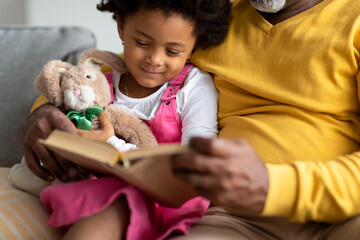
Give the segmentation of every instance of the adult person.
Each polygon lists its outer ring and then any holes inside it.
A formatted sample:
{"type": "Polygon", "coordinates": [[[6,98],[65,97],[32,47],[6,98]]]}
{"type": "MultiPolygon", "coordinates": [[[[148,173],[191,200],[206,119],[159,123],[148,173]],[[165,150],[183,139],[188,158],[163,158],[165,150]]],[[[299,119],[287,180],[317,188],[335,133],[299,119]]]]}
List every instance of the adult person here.
{"type": "Polygon", "coordinates": [[[197,51],[192,58],[193,63],[209,72],[213,73],[219,93],[219,108],[218,113],[220,130],[218,139],[193,139],[191,144],[203,154],[182,155],[173,159],[174,171],[183,179],[194,185],[202,195],[210,199],[213,205],[203,219],[192,227],[189,236],[175,239],[360,239],[360,154],[359,150],[360,142],[359,70],[360,52],[360,0],[238,0],[233,2],[233,18],[226,41],[220,46],[204,51],[197,51]]]}
{"type": "MultiPolygon", "coordinates": [[[[180,155],[174,158],[173,165],[176,174],[196,187],[200,193],[211,200],[213,205],[203,219],[192,227],[189,235],[178,239],[357,239],[360,235],[360,219],[358,215],[360,211],[360,155],[358,151],[360,143],[360,109],[358,95],[360,39],[360,0],[234,0],[233,19],[227,39],[222,45],[205,51],[197,51],[192,58],[193,63],[214,74],[216,86],[219,90],[219,109],[220,139],[193,139],[190,144],[202,154],[180,155]]],[[[37,137],[45,135],[53,128],[63,128],[73,131],[71,127],[62,120],[51,117],[58,114],[49,106],[45,106],[29,116],[24,133],[24,147],[30,169],[43,178],[51,180],[52,176],[67,178],[76,176],[76,168],[63,161],[57,161],[43,149],[35,143],[37,137]],[[39,157],[46,169],[39,165],[39,157]]]]}

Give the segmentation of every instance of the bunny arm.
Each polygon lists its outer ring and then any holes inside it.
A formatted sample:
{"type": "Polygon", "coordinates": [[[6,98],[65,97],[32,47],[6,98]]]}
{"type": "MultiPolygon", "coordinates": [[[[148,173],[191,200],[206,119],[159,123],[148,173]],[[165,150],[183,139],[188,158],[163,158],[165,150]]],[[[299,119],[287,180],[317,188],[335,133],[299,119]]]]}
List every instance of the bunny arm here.
{"type": "Polygon", "coordinates": [[[150,129],[145,123],[128,111],[118,106],[114,105],[109,105],[104,110],[111,122],[114,128],[116,135],[120,136],[126,140],[126,141],[135,145],[138,147],[154,146],[158,145],[157,141],[150,129]]]}

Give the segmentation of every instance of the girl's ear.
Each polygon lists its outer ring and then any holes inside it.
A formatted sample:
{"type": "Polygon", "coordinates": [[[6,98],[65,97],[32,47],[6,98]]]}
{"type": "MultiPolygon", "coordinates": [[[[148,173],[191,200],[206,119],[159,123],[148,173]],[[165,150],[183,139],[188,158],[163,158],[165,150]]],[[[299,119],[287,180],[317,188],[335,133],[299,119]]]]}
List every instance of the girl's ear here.
{"type": "Polygon", "coordinates": [[[124,40],[123,31],[124,27],[124,24],[120,19],[118,15],[116,18],[117,26],[117,28],[119,36],[122,41],[124,40]]]}

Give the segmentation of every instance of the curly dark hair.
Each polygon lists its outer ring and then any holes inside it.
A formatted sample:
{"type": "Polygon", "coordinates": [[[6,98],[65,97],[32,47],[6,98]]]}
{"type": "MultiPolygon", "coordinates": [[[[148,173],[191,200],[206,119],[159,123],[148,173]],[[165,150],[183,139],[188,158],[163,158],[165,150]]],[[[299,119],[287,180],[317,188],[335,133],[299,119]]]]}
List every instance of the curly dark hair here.
{"type": "Polygon", "coordinates": [[[119,21],[124,22],[127,16],[134,15],[141,10],[161,10],[167,17],[174,13],[179,14],[184,18],[194,23],[194,36],[196,36],[196,41],[195,48],[205,48],[222,43],[226,36],[231,18],[231,0],[102,0],[97,6],[97,9],[101,11],[107,11],[113,13],[113,17],[115,20],[118,15],[119,21]]]}

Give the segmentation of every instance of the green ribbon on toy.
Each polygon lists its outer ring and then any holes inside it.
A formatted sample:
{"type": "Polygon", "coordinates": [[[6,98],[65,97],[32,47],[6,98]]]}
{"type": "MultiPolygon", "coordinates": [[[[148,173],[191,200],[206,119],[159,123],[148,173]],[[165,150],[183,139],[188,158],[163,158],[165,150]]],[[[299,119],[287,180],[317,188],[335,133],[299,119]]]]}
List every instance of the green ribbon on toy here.
{"type": "Polygon", "coordinates": [[[79,112],[75,110],[72,110],[68,112],[66,116],[73,122],[78,129],[86,130],[90,131],[91,129],[92,123],[92,119],[93,117],[97,117],[100,115],[104,108],[103,108],[96,106],[92,106],[84,112],[79,112]]]}

